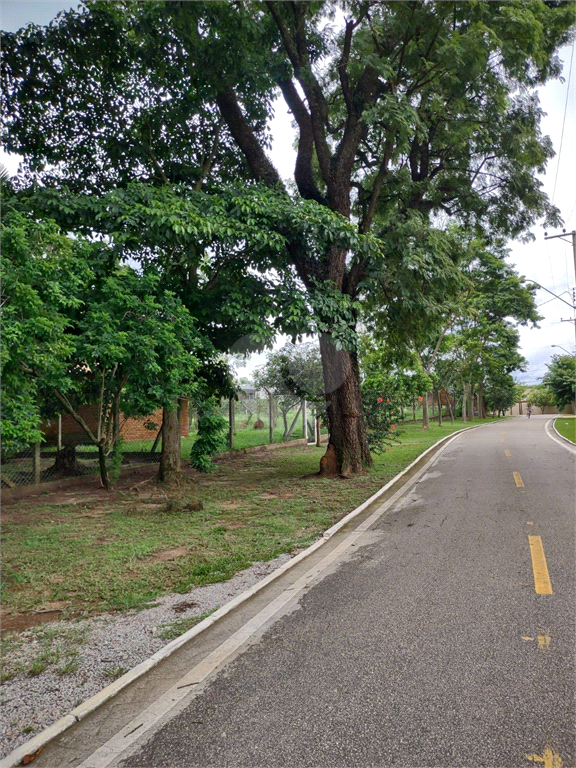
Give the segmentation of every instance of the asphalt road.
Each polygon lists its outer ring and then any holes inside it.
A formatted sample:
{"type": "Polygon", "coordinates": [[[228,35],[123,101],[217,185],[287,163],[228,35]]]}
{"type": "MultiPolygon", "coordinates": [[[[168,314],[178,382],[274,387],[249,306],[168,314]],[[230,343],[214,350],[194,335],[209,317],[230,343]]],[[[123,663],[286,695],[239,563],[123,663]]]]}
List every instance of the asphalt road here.
{"type": "Polygon", "coordinates": [[[277,620],[260,638],[213,679],[205,690],[165,723],[121,766],[166,766],[484,766],[508,768],[535,765],[551,768],[575,766],[575,594],[574,453],[551,440],[544,432],[549,418],[533,416],[467,432],[451,443],[413,490],[373,527],[337,568],[302,595],[294,609],[277,620]],[[529,537],[540,537],[552,594],[538,594],[533,563],[529,537]]]}

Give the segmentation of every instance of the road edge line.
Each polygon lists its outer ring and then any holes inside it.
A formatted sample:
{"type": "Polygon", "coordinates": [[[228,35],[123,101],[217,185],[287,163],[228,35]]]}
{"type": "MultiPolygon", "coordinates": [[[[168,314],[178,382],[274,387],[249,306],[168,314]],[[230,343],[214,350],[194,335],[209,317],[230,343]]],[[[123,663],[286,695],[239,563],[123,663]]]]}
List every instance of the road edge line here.
{"type": "Polygon", "coordinates": [[[403,478],[412,469],[419,463],[426,465],[428,454],[442,446],[444,448],[464,432],[489,426],[495,422],[466,427],[442,438],[416,457],[414,461],[368,499],[323,533],[319,539],[299,554],[213,613],[208,617],[149,657],[39,733],[13,750],[0,761],[0,768],[15,768],[21,765],[24,756],[34,754],[64,732],[118,694],[125,688],[195,637],[239,606],[276,579],[306,558],[328,541],[336,533],[403,478]]]}

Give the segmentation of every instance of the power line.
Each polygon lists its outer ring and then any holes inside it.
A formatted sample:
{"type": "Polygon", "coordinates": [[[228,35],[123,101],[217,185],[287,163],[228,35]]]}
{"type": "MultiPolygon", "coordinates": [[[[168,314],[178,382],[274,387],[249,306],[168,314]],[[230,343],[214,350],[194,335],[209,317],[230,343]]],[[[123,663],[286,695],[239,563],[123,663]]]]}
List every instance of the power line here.
{"type": "Polygon", "coordinates": [[[571,53],[570,66],[568,74],[567,90],[561,135],[556,172],[555,177],[552,196],[552,204],[554,201],[555,193],[562,149],[564,132],[567,109],[568,104],[570,83],[574,50],[574,40],[573,40],[571,53]]]}
{"type": "MultiPolygon", "coordinates": [[[[555,297],[546,301],[536,305],[538,307],[542,306],[555,300],[560,297],[555,297]]],[[[567,290],[565,290],[558,296],[560,296],[565,293],[571,293],[567,290]]]]}
{"type": "Polygon", "coordinates": [[[550,247],[548,244],[546,247],[546,251],[548,258],[550,267],[550,271],[553,289],[555,294],[557,289],[556,289],[553,271],[552,258],[551,259],[550,247]]]}

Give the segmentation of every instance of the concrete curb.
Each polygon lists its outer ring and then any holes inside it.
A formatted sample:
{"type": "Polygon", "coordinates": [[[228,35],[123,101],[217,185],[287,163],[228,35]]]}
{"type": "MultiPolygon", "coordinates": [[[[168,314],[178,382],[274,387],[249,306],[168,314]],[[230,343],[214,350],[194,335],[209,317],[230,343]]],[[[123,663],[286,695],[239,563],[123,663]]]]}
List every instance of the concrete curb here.
{"type": "Polygon", "coordinates": [[[402,485],[402,479],[412,470],[428,463],[430,454],[442,446],[446,446],[464,432],[490,425],[484,424],[464,428],[439,440],[417,457],[412,463],[364,502],[324,532],[316,542],[279,568],[223,606],[197,625],[166,645],[150,657],[75,708],[68,714],[14,750],[0,761],[0,768],[14,768],[22,764],[23,758],[27,755],[32,755],[66,730],[77,723],[169,656],[182,646],[232,611],[255,594],[313,553],[387,491],[398,484],[402,485]]]}

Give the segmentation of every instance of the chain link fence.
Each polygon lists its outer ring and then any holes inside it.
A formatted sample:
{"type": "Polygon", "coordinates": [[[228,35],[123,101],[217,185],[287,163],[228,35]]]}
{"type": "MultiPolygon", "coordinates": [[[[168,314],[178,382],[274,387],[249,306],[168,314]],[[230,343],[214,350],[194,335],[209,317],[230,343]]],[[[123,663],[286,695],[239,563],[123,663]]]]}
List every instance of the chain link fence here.
{"type": "Polygon", "coordinates": [[[320,415],[312,404],[293,398],[284,398],[246,388],[237,400],[233,399],[221,405],[221,412],[228,422],[228,450],[241,450],[259,446],[305,439],[307,443],[317,444],[320,436],[327,433],[326,427],[322,424],[320,415]]]}
{"type": "MultiPolygon", "coordinates": [[[[2,488],[11,488],[28,485],[38,485],[55,480],[98,473],[99,469],[97,448],[92,444],[70,444],[60,448],[44,443],[37,443],[27,449],[12,455],[3,457],[0,476],[2,488]]],[[[123,445],[122,458],[122,466],[147,463],[158,463],[161,445],[153,454],[149,448],[142,449],[141,441],[135,441],[134,445],[128,442],[123,445]]]]}
{"type": "MultiPolygon", "coordinates": [[[[274,443],[302,440],[306,436],[308,443],[316,443],[319,431],[322,436],[328,432],[325,426],[320,424],[313,406],[293,398],[289,400],[257,392],[240,393],[239,399],[221,401],[220,412],[228,423],[227,450],[247,450],[274,443]]],[[[95,445],[84,440],[78,430],[73,434],[63,434],[61,427],[55,436],[47,437],[44,442],[29,446],[26,450],[2,458],[0,477],[2,488],[12,488],[29,485],[38,485],[55,480],[98,473],[98,451],[95,445]]],[[[124,440],[122,444],[122,467],[159,462],[162,446],[161,428],[155,423],[155,429],[150,429],[150,439],[124,440]]],[[[191,408],[188,412],[188,437],[182,437],[182,460],[187,461],[197,433],[197,413],[191,408]]]]}

